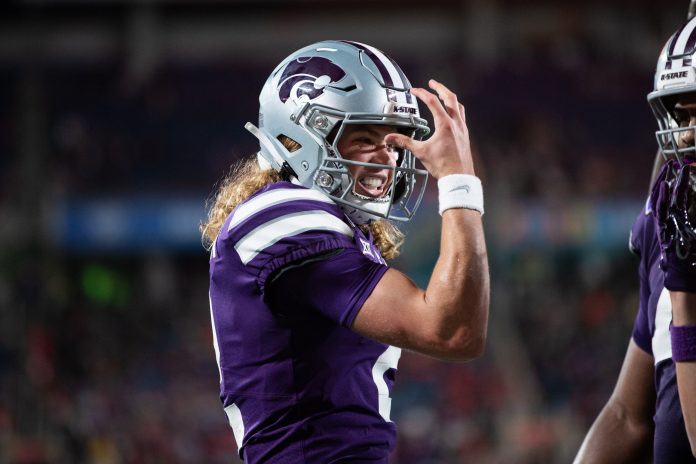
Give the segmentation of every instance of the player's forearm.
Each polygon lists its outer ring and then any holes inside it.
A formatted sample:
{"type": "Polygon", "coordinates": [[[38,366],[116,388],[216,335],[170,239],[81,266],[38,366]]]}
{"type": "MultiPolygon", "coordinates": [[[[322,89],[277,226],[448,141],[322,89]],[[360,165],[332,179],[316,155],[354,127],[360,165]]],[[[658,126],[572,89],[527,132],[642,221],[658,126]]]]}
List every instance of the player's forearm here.
{"type": "Polygon", "coordinates": [[[610,400],[599,415],[585,438],[573,464],[600,464],[604,463],[611,464],[651,462],[652,455],[650,451],[652,440],[652,426],[647,420],[638,420],[629,416],[626,410],[619,404],[610,400]]]}
{"type": "Polygon", "coordinates": [[[467,209],[450,209],[443,213],[440,255],[425,293],[426,304],[432,312],[432,328],[436,338],[444,343],[454,359],[465,360],[479,356],[483,351],[485,344],[488,316],[489,300],[489,278],[487,254],[480,213],[467,209]]]}
{"type": "MultiPolygon", "coordinates": [[[[680,402],[684,418],[686,430],[692,451],[696,457],[696,361],[675,362],[680,402]]],[[[673,319],[673,325],[677,327],[688,325],[696,325],[696,293],[692,293],[671,291],[670,296],[672,305],[673,319]]]]}
{"type": "Polygon", "coordinates": [[[672,306],[673,322],[674,326],[692,325],[696,325],[696,293],[670,291],[670,298],[672,306]]]}

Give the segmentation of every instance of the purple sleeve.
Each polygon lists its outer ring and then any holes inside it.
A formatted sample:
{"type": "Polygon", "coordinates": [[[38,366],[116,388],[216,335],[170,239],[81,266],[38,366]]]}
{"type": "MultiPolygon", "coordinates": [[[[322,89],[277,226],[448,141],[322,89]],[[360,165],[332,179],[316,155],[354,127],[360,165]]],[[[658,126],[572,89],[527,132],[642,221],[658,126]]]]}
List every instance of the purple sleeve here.
{"type": "Polygon", "coordinates": [[[650,288],[649,279],[647,273],[646,258],[643,252],[643,234],[647,217],[642,212],[636,220],[632,228],[629,242],[629,246],[632,252],[640,257],[639,272],[639,283],[640,287],[639,292],[640,299],[638,312],[635,319],[632,333],[632,337],[635,343],[644,351],[652,355],[652,339],[650,333],[648,317],[648,305],[650,294],[650,288]]]}
{"type": "Polygon", "coordinates": [[[649,290],[649,286],[646,278],[645,278],[642,266],[641,265],[640,288],[640,300],[639,309],[635,319],[632,333],[632,337],[636,344],[644,351],[652,355],[652,345],[647,313],[648,309],[649,290]]]}
{"type": "Polygon", "coordinates": [[[356,248],[345,248],[335,253],[312,259],[287,268],[266,283],[266,301],[273,311],[289,317],[303,317],[307,311],[314,311],[345,327],[350,328],[357,314],[383,275],[389,267],[371,261],[356,248]]]}
{"type": "Polygon", "coordinates": [[[641,254],[642,244],[642,231],[645,225],[646,220],[645,215],[642,210],[641,213],[636,217],[629,233],[629,250],[634,254],[640,257],[642,253],[641,254]]]}

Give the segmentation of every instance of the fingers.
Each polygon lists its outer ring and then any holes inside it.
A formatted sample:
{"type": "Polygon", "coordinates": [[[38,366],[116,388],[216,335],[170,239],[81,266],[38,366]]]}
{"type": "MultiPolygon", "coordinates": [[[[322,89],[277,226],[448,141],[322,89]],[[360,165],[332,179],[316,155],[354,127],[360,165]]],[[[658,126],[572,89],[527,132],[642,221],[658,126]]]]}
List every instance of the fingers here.
{"type": "Polygon", "coordinates": [[[394,145],[400,148],[407,149],[413,153],[418,151],[418,147],[422,142],[415,140],[408,136],[402,134],[396,133],[390,133],[385,136],[384,140],[385,144],[390,145],[394,145]]]}
{"type": "Polygon", "coordinates": [[[672,203],[685,210],[687,206],[688,190],[690,187],[690,173],[691,169],[689,164],[685,164],[680,167],[676,177],[673,196],[672,203]]]}
{"type": "Polygon", "coordinates": [[[420,160],[431,175],[437,178],[454,173],[474,173],[468,130],[466,126],[464,107],[457,101],[457,96],[444,85],[432,79],[428,83],[432,91],[421,88],[411,88],[411,93],[427,106],[433,116],[434,131],[426,141],[415,141],[405,137],[394,134],[389,135],[384,139],[388,143],[393,143],[408,149],[420,160]]]}
{"type": "Polygon", "coordinates": [[[466,122],[466,116],[465,109],[462,103],[458,103],[459,109],[459,113],[461,118],[463,122],[466,122]]]}
{"type": "Polygon", "coordinates": [[[436,95],[426,89],[418,88],[411,89],[411,93],[425,103],[433,115],[436,126],[439,126],[449,119],[453,119],[457,122],[461,122],[465,124],[466,118],[464,106],[459,102],[455,93],[450,90],[443,84],[430,78],[429,83],[430,88],[434,90],[436,95]]]}
{"type": "Polygon", "coordinates": [[[457,96],[443,84],[430,78],[429,85],[437,94],[442,103],[446,109],[450,117],[455,118],[460,118],[461,116],[460,104],[457,99],[457,96]]]}
{"type": "Polygon", "coordinates": [[[420,88],[412,88],[410,92],[423,102],[424,102],[432,114],[436,127],[442,125],[449,117],[448,113],[446,112],[437,96],[427,90],[420,88]]]}
{"type": "Polygon", "coordinates": [[[671,192],[669,190],[669,184],[667,180],[672,168],[670,161],[666,161],[662,167],[655,180],[652,189],[650,197],[651,204],[651,208],[655,213],[658,220],[663,221],[666,216],[666,212],[670,201],[671,192]]]}
{"type": "Polygon", "coordinates": [[[655,212],[657,216],[659,224],[663,224],[666,221],[668,208],[669,198],[669,188],[667,182],[661,181],[658,186],[657,190],[657,194],[655,212]]]}

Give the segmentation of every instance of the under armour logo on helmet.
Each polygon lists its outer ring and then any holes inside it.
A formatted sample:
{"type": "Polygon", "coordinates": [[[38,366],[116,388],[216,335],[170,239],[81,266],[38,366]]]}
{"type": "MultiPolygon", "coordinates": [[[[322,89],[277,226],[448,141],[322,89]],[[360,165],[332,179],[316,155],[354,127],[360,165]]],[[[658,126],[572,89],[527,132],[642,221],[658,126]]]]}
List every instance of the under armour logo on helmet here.
{"type": "Polygon", "coordinates": [[[324,88],[328,85],[340,81],[346,74],[342,68],[332,62],[328,59],[321,57],[301,57],[296,60],[288,64],[281,75],[278,91],[279,97],[284,104],[289,98],[295,100],[305,95],[310,101],[320,96],[324,93],[324,88]]]}

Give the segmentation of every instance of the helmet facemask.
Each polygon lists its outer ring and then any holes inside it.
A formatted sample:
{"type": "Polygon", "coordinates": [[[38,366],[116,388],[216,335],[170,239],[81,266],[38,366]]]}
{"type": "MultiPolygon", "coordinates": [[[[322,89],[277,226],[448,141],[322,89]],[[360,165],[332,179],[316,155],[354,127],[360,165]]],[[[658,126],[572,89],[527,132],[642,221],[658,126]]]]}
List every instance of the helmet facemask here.
{"type": "Polygon", "coordinates": [[[694,144],[688,145],[681,144],[680,141],[684,135],[691,133],[692,137],[696,138],[696,126],[692,125],[688,125],[682,126],[681,121],[684,119],[677,116],[678,109],[675,108],[681,96],[686,93],[677,93],[654,98],[650,100],[650,105],[657,120],[659,129],[655,133],[656,139],[661,152],[666,159],[677,159],[681,164],[696,161],[696,147],[694,144]]]}
{"type": "MultiPolygon", "coordinates": [[[[696,125],[682,125],[680,121],[685,120],[677,116],[675,108],[680,98],[685,93],[680,93],[652,99],[650,103],[657,120],[659,128],[655,133],[658,145],[662,154],[666,161],[676,159],[677,163],[672,164],[665,178],[668,183],[674,183],[681,167],[696,162],[696,143],[687,144],[679,143],[683,136],[690,133],[692,139],[696,141],[696,125]]],[[[688,179],[690,195],[693,199],[696,194],[696,170],[692,166],[687,168],[690,172],[688,179]]],[[[691,201],[687,214],[692,224],[696,224],[696,201],[691,201]]],[[[688,115],[686,120],[690,121],[688,115]]]]}
{"type": "MultiPolygon", "coordinates": [[[[679,167],[696,161],[696,148],[693,143],[689,144],[682,142],[686,135],[691,135],[692,141],[696,136],[696,126],[691,126],[691,117],[680,117],[679,103],[696,101],[696,69],[693,62],[696,57],[696,19],[692,19],[671,36],[663,48],[658,59],[654,81],[654,90],[646,97],[659,125],[655,134],[659,149],[666,160],[674,160],[678,162],[669,164],[675,168],[666,174],[668,182],[672,182],[676,176],[679,167]]],[[[688,186],[696,192],[696,178],[692,172],[688,186]]]]}
{"type": "Polygon", "coordinates": [[[339,205],[353,222],[361,224],[382,218],[399,221],[407,221],[413,216],[422,198],[428,176],[427,171],[418,167],[416,159],[410,151],[401,149],[396,166],[348,160],[339,152],[338,143],[346,127],[352,125],[383,125],[393,127],[401,133],[419,140],[429,133],[427,122],[420,117],[416,100],[410,93],[410,84],[396,64],[376,49],[360,44],[336,41],[326,41],[306,47],[292,54],[271,74],[261,94],[260,124],[255,134],[261,142],[261,155],[277,171],[286,165],[294,175],[294,182],[323,192],[339,205]],[[350,170],[356,166],[370,169],[390,171],[391,183],[378,199],[355,192],[356,182],[350,170]],[[277,139],[282,135],[296,141],[302,148],[294,152],[283,149],[277,139]]]}
{"type": "Polygon", "coordinates": [[[667,162],[657,179],[679,195],[673,194],[667,214],[667,227],[661,233],[671,236],[670,240],[676,240],[678,256],[684,260],[690,253],[696,258],[696,172],[694,168],[696,160],[696,126],[690,124],[694,110],[693,105],[696,101],[696,69],[693,62],[696,57],[696,19],[692,19],[674,34],[665,45],[658,60],[654,82],[654,89],[648,96],[648,101],[658,123],[658,129],[655,134],[659,149],[667,162]],[[684,110],[688,110],[685,115],[679,114],[684,110]],[[682,111],[681,106],[688,106],[682,111]],[[671,232],[666,234],[668,228],[671,232]]]}
{"type": "Polygon", "coordinates": [[[325,146],[321,162],[315,174],[314,184],[343,208],[355,223],[365,223],[381,218],[407,222],[414,214],[422,198],[425,189],[428,173],[423,169],[418,169],[416,157],[408,150],[401,148],[393,148],[397,152],[395,165],[367,162],[348,159],[340,150],[339,145],[345,131],[349,126],[364,125],[384,125],[393,127],[399,132],[419,140],[429,132],[423,123],[406,120],[387,115],[353,114],[346,115],[335,124],[329,134],[322,138],[325,146]],[[378,198],[356,192],[357,181],[350,168],[358,166],[379,171],[390,170],[390,183],[378,198]]]}

